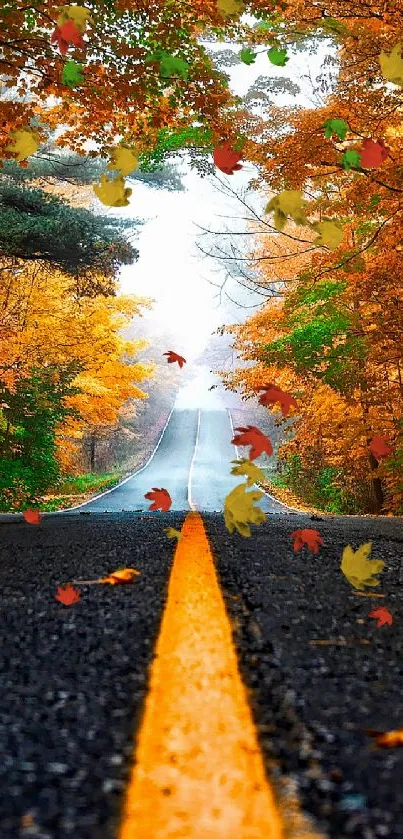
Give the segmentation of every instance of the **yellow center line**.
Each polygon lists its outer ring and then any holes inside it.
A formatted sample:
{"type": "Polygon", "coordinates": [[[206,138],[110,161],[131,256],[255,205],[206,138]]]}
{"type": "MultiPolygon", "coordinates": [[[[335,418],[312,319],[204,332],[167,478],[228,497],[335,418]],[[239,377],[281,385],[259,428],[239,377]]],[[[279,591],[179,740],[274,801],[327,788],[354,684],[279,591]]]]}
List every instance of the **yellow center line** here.
{"type": "Polygon", "coordinates": [[[212,555],[200,514],[191,511],[182,528],[183,539],[178,542],[169,584],[168,595],[150,678],[150,684],[138,740],[131,780],[128,787],[119,839],[285,839],[286,835],[272,789],[267,780],[245,689],[240,676],[229,622],[217,579],[212,555]]]}

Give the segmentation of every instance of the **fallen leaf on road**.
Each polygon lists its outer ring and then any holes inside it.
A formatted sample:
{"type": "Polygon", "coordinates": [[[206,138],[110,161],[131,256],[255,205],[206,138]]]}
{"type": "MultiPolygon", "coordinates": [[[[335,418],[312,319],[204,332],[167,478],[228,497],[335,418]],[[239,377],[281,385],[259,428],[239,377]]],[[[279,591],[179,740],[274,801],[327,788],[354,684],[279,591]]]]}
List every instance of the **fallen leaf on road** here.
{"type": "Polygon", "coordinates": [[[164,488],[160,488],[153,487],[151,491],[144,495],[145,498],[153,501],[153,504],[149,508],[149,510],[155,510],[160,509],[165,512],[169,510],[172,504],[172,500],[170,496],[168,491],[164,488]]]}
{"type": "Polygon", "coordinates": [[[381,747],[391,748],[392,747],[403,746],[403,729],[398,729],[387,732],[382,732],[372,729],[361,729],[375,739],[377,745],[381,747]]]}
{"type": "Polygon", "coordinates": [[[386,607],[382,606],[375,609],[368,614],[368,617],[373,618],[377,620],[377,629],[385,625],[392,625],[393,621],[393,617],[389,611],[386,607]]]}
{"type": "Polygon", "coordinates": [[[299,551],[305,544],[311,552],[315,554],[319,553],[319,545],[324,544],[323,540],[318,531],[311,529],[300,529],[302,530],[297,530],[290,534],[292,539],[294,537],[294,552],[299,551]]]}
{"type": "Polygon", "coordinates": [[[56,594],[55,599],[59,601],[65,605],[71,605],[81,599],[79,592],[74,589],[69,583],[65,588],[59,586],[56,594]]]}
{"type": "Polygon", "coordinates": [[[266,452],[270,457],[273,453],[272,445],[268,437],[261,432],[257,427],[249,425],[250,426],[237,428],[234,430],[241,433],[234,436],[231,442],[233,445],[240,446],[251,446],[249,454],[249,459],[254,460],[264,452],[266,452]]]}
{"type": "Polygon", "coordinates": [[[23,517],[26,522],[34,525],[38,525],[40,523],[41,517],[39,510],[33,509],[28,509],[23,512],[23,517]]]}
{"type": "Polygon", "coordinates": [[[113,572],[106,577],[101,579],[97,582],[104,583],[108,583],[112,585],[122,584],[126,583],[130,583],[134,581],[134,577],[140,575],[140,573],[138,570],[130,568],[123,569],[118,569],[117,571],[113,572]]]}
{"type": "Polygon", "coordinates": [[[350,545],[346,546],[343,551],[341,565],[340,567],[342,572],[353,586],[358,589],[362,589],[366,586],[378,586],[380,581],[375,578],[385,568],[385,563],[381,560],[369,560],[368,558],[371,552],[372,541],[360,546],[355,553],[350,545]]]}
{"type": "Polygon", "coordinates": [[[164,528],[164,530],[169,538],[171,539],[175,538],[179,540],[183,538],[183,534],[179,531],[171,527],[167,527],[169,528],[164,528]]]}

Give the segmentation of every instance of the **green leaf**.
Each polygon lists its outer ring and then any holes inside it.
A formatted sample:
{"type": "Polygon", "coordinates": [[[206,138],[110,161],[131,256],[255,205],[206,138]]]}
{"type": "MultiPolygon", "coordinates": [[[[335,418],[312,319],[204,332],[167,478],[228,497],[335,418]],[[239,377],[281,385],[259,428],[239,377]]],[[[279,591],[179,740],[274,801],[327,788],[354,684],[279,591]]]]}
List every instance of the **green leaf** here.
{"type": "Polygon", "coordinates": [[[359,168],[361,164],[361,157],[359,153],[355,150],[347,150],[342,157],[341,162],[346,171],[350,171],[351,168],[359,168]]]}
{"type": "Polygon", "coordinates": [[[160,60],[160,76],[163,78],[168,78],[174,76],[178,76],[186,80],[187,80],[188,74],[190,68],[188,63],[180,58],[171,56],[167,53],[164,53],[160,60]]]}
{"type": "Polygon", "coordinates": [[[346,134],[349,129],[348,123],[341,119],[335,118],[337,119],[329,119],[324,123],[325,133],[325,138],[330,138],[334,133],[338,136],[340,140],[344,141],[346,134]]]}
{"type": "Polygon", "coordinates": [[[73,88],[79,85],[84,81],[84,77],[82,73],[83,65],[78,63],[73,60],[68,60],[64,66],[62,74],[62,82],[72,88],[73,88]]]}
{"type": "Polygon", "coordinates": [[[250,47],[245,47],[239,52],[239,57],[243,63],[247,64],[245,65],[250,65],[254,63],[258,54],[254,53],[250,47]]]}
{"type": "Polygon", "coordinates": [[[284,66],[288,62],[289,58],[286,53],[286,49],[282,48],[272,47],[267,53],[268,56],[271,63],[277,66],[284,66]]]}

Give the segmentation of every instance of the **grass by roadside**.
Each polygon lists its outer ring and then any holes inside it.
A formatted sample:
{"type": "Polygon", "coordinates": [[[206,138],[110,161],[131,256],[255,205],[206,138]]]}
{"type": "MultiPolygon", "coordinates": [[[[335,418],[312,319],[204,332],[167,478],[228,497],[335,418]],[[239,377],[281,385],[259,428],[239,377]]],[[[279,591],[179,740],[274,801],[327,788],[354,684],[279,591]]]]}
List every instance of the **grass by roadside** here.
{"type": "Polygon", "coordinates": [[[55,489],[54,492],[50,492],[39,501],[36,506],[41,512],[51,512],[76,506],[88,500],[94,495],[98,493],[111,488],[119,483],[125,476],[121,471],[108,472],[110,473],[96,474],[88,473],[77,476],[65,477],[55,489]]]}

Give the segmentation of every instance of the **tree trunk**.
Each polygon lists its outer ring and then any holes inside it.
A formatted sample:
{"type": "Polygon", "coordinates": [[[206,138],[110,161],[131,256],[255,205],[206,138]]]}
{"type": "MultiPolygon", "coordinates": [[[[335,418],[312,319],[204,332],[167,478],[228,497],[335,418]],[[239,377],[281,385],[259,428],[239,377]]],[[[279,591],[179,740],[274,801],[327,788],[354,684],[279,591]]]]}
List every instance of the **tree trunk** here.
{"type": "Polygon", "coordinates": [[[96,438],[96,434],[92,433],[90,437],[90,468],[91,472],[95,472],[95,452],[96,438]]]}
{"type": "MultiPolygon", "coordinates": [[[[374,512],[376,514],[380,514],[383,506],[384,498],[384,494],[382,486],[381,479],[372,475],[371,478],[371,494],[372,508],[370,512],[374,512]]],[[[378,469],[378,462],[370,450],[369,453],[369,462],[372,470],[378,469]]],[[[371,438],[366,440],[368,445],[371,442],[371,438]]]]}

